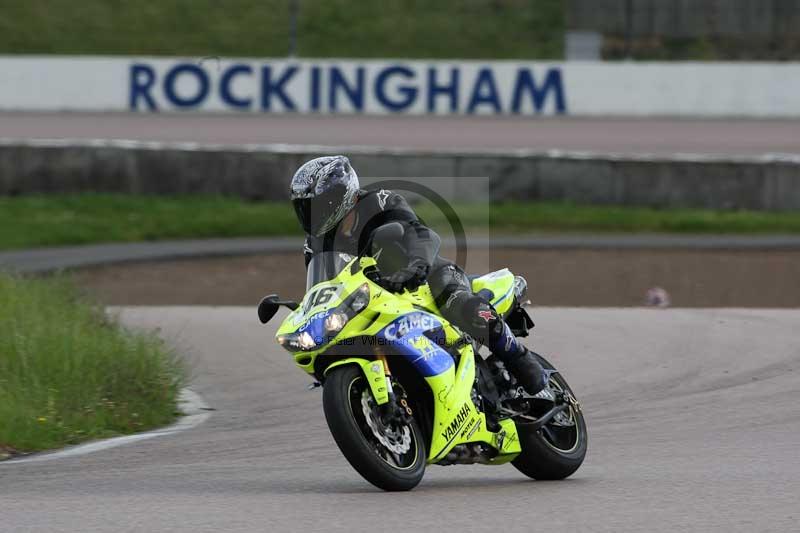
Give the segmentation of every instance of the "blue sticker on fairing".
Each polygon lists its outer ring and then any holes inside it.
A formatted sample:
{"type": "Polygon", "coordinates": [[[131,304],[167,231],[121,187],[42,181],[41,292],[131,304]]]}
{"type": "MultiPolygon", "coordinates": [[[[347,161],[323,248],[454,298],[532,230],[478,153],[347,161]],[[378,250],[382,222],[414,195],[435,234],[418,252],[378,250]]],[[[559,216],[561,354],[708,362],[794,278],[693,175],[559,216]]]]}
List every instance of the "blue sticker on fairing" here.
{"type": "Polygon", "coordinates": [[[396,319],[379,332],[377,336],[380,344],[391,346],[394,351],[402,355],[425,377],[435,376],[444,372],[454,365],[453,357],[434,341],[425,335],[425,332],[434,332],[442,328],[441,322],[433,315],[421,312],[414,312],[396,319]]]}
{"type": "Polygon", "coordinates": [[[326,337],[324,327],[324,323],[331,311],[323,311],[311,316],[304,325],[298,329],[298,333],[306,331],[314,340],[318,346],[330,341],[332,337],[326,337]]]}

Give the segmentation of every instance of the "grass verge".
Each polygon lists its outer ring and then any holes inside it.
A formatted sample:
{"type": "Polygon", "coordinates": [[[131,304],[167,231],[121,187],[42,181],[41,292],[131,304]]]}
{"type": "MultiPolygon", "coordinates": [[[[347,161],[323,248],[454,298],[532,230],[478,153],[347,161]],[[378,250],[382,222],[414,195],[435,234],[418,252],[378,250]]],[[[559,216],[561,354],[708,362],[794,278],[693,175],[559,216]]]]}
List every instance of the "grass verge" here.
{"type": "MultiPolygon", "coordinates": [[[[249,202],[236,198],[199,196],[179,197],[159,197],[83,194],[59,196],[0,197],[0,249],[14,249],[44,246],[222,237],[300,235],[299,229],[290,204],[249,202]]],[[[647,208],[603,206],[583,206],[559,203],[510,203],[499,205],[454,205],[455,209],[466,228],[509,234],[541,232],[623,232],[763,234],[775,233],[800,234],[800,212],[724,211],[697,209],[664,210],[647,208]]],[[[444,217],[431,205],[420,205],[417,213],[435,228],[444,227],[444,217]]]]}
{"type": "MultiPolygon", "coordinates": [[[[99,0],[0,0],[0,53],[164,55],[188,56],[285,57],[289,52],[290,2],[285,0],[141,0],[134,2],[99,0]]],[[[482,0],[326,0],[322,1],[298,1],[297,36],[297,55],[301,57],[377,57],[527,59],[562,57],[565,13],[561,0],[506,0],[489,2],[482,0]]]]}
{"type": "Polygon", "coordinates": [[[289,203],[252,203],[236,198],[204,196],[169,197],[99,194],[80,194],[76,195],[0,197],[0,249],[106,242],[133,242],[157,240],[194,238],[289,235],[298,233],[297,221],[289,203]]]}
{"type": "Polygon", "coordinates": [[[167,424],[175,419],[177,414],[176,399],[185,375],[181,362],[153,335],[126,331],[118,324],[105,316],[102,309],[83,299],[66,279],[31,280],[0,274],[0,460],[16,452],[39,451],[92,439],[132,433],[167,424]]]}

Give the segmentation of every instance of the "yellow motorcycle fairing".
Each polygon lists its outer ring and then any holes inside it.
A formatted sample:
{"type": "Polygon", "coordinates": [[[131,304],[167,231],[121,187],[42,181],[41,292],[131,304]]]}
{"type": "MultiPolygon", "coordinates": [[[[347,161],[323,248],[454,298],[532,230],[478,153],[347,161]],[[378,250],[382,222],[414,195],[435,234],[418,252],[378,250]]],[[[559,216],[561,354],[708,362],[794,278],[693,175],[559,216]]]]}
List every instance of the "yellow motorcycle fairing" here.
{"type": "MultiPolygon", "coordinates": [[[[375,352],[385,354],[390,367],[394,357],[402,357],[412,365],[430,387],[433,399],[432,437],[428,447],[428,463],[441,461],[454,446],[469,443],[483,443],[497,450],[497,455],[492,462],[499,464],[512,460],[521,450],[515,425],[512,420],[501,420],[499,432],[491,432],[487,427],[485,414],[478,410],[471,397],[475,379],[475,354],[470,343],[458,348],[457,366],[453,355],[444,350],[443,345],[453,346],[463,335],[440,316],[428,286],[424,285],[415,291],[396,294],[382,288],[364,275],[364,270],[375,266],[374,258],[362,257],[353,260],[334,278],[311,287],[298,308],[291,312],[282,323],[276,335],[280,344],[290,350],[301,369],[323,381],[326,373],[341,365],[356,364],[363,370],[378,405],[385,403],[390,398],[377,377],[384,368],[376,366],[375,352]],[[344,313],[341,308],[355,291],[368,292],[368,305],[348,319],[339,331],[331,331],[332,315],[344,313]],[[330,359],[334,346],[337,353],[352,351],[348,355],[330,359]],[[368,339],[374,343],[366,348],[357,339],[368,339]],[[436,332],[436,343],[431,338],[432,332],[436,332]]],[[[476,288],[492,290],[500,306],[513,301],[513,275],[505,269],[476,279],[476,288]]]]}

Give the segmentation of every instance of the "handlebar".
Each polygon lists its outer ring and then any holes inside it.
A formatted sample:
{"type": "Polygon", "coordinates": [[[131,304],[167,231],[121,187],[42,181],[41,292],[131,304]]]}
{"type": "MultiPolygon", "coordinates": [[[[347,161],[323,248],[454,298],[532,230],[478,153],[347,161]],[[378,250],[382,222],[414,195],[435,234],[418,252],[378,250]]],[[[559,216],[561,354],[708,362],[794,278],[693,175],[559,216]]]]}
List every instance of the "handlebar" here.
{"type": "Polygon", "coordinates": [[[385,290],[397,294],[402,293],[405,289],[398,291],[393,290],[388,281],[388,280],[381,276],[380,271],[377,266],[373,266],[363,271],[365,277],[385,290]]]}

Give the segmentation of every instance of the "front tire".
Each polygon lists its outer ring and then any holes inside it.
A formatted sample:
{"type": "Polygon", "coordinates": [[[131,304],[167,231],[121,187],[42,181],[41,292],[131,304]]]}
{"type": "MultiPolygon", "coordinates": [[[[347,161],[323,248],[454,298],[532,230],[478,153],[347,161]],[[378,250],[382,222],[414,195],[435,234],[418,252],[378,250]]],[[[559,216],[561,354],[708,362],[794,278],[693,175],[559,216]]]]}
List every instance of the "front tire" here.
{"type": "Polygon", "coordinates": [[[332,370],[326,379],[323,390],[323,406],[326,420],[332,435],[342,453],[354,469],[365,479],[377,487],[387,491],[406,491],[415,487],[423,478],[426,462],[426,450],[420,429],[413,417],[404,425],[384,425],[380,417],[379,407],[375,402],[361,369],[356,365],[346,365],[332,370]]]}
{"type": "MultiPolygon", "coordinates": [[[[532,429],[530,424],[520,420],[515,421],[522,449],[522,453],[512,461],[513,466],[529,477],[539,480],[561,480],[573,474],[581,465],[586,455],[588,438],[585,420],[579,407],[571,406],[565,411],[561,420],[574,423],[572,428],[547,423],[541,430],[532,429]]],[[[552,388],[569,393],[574,399],[574,394],[565,380],[558,372],[551,375],[548,385],[552,388]]],[[[553,366],[542,356],[534,354],[545,369],[554,370],[553,366]]]]}

